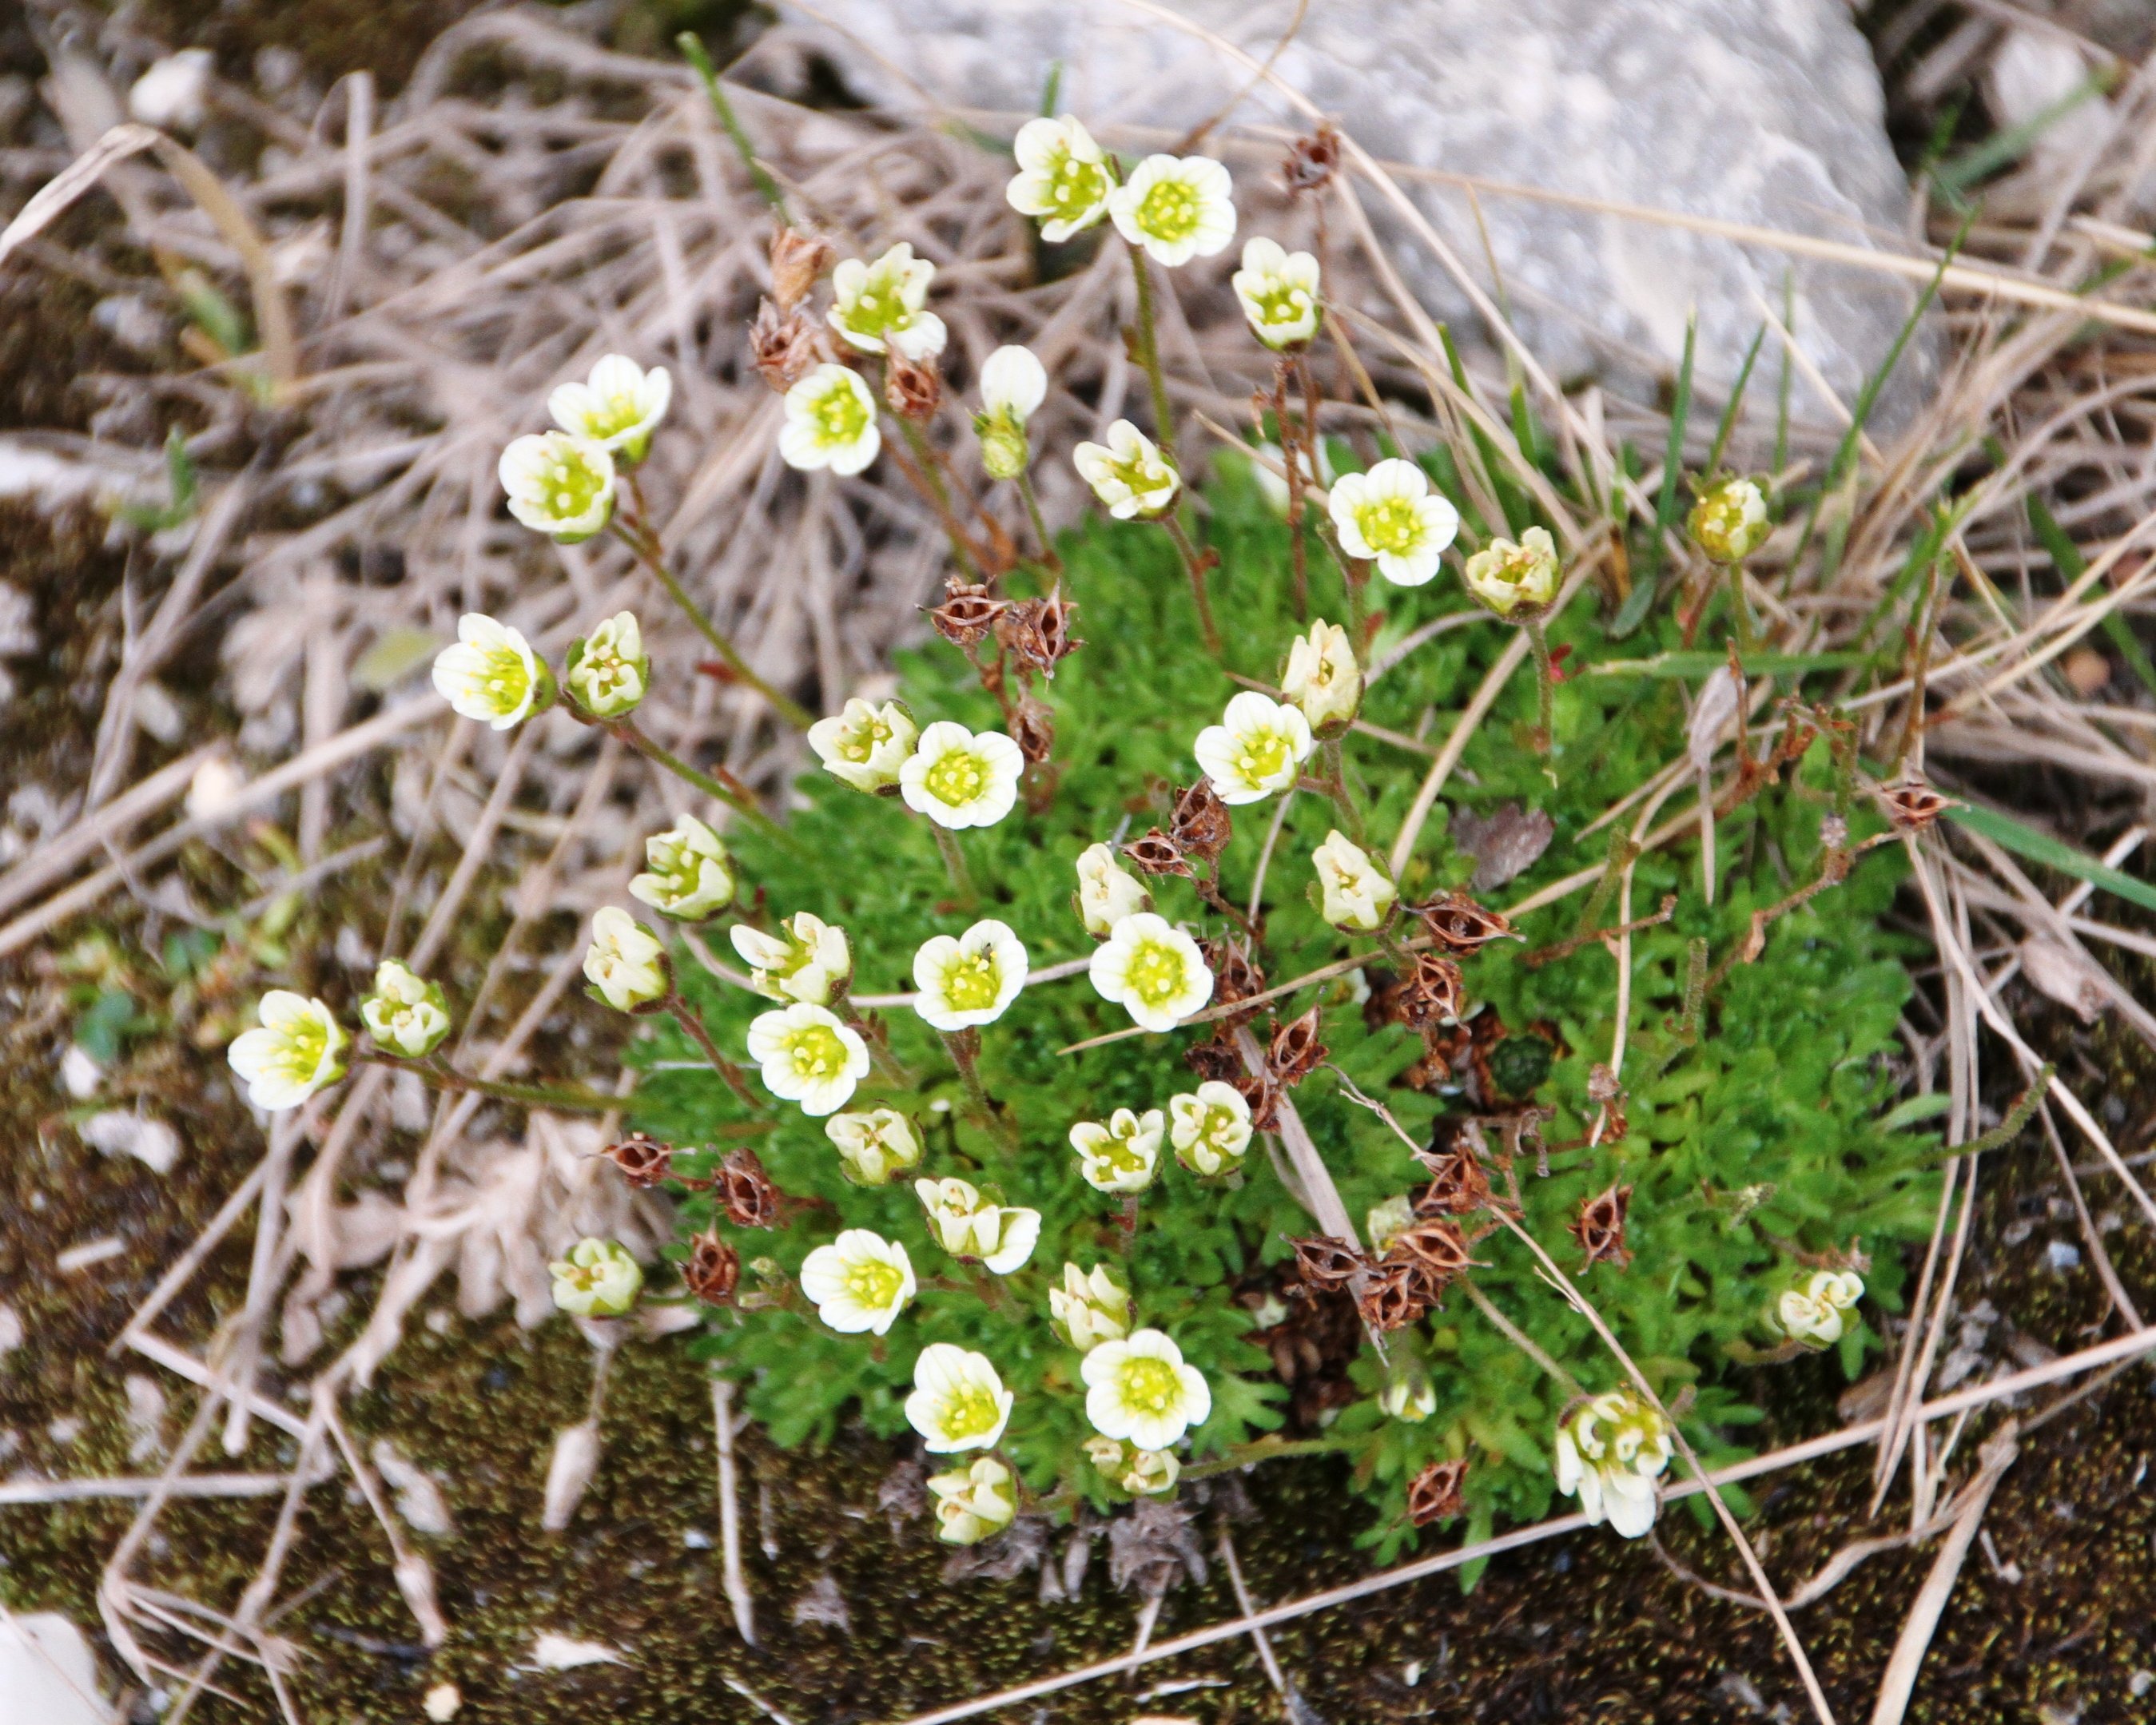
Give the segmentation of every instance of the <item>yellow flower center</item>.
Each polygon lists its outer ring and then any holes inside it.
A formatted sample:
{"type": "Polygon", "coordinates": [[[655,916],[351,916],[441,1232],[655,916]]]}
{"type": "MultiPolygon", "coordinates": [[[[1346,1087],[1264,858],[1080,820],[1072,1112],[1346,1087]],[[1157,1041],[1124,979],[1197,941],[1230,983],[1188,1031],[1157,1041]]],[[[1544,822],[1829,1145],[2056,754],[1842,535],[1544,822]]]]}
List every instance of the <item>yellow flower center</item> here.
{"type": "Polygon", "coordinates": [[[1134,1135],[1114,1134],[1101,1142],[1094,1153],[1114,1174],[1122,1175],[1143,1172],[1147,1166],[1146,1158],[1138,1147],[1134,1135]]]}
{"type": "Polygon", "coordinates": [[[1178,179],[1164,178],[1155,182],[1139,202],[1135,222],[1143,234],[1165,243],[1177,244],[1191,237],[1199,227],[1202,206],[1198,194],[1193,187],[1178,179]]]}
{"type": "Polygon", "coordinates": [[[968,1386],[953,1392],[943,1406],[940,1424],[945,1437],[956,1440],[983,1436],[994,1429],[1002,1414],[994,1394],[983,1386],[968,1386]]]}
{"type": "Polygon", "coordinates": [[[1269,729],[1239,737],[1240,749],[1236,763],[1238,773],[1252,786],[1270,782],[1290,765],[1291,752],[1288,739],[1278,731],[1269,729]]]}
{"type": "Polygon", "coordinates": [[[855,1303],[867,1309],[881,1309],[892,1304],[903,1286],[903,1275],[895,1266],[879,1259],[864,1259],[848,1267],[844,1281],[848,1294],[855,1303]]]}
{"type": "Polygon", "coordinates": [[[834,1077],[846,1070],[848,1053],[837,1031],[829,1025],[817,1024],[793,1031],[787,1052],[796,1075],[804,1079],[821,1080],[834,1077]]]}
{"type": "Polygon", "coordinates": [[[870,273],[859,294],[844,310],[844,321],[852,331],[865,336],[882,336],[905,331],[911,323],[915,316],[906,302],[901,285],[892,272],[878,270],[870,273]]]}
{"type": "Polygon", "coordinates": [[[328,1030],[317,1020],[311,1017],[284,1029],[271,1062],[280,1075],[296,1083],[311,1081],[321,1065],[328,1048],[328,1030]]]}
{"type": "Polygon", "coordinates": [[[642,416],[634,395],[624,393],[614,395],[601,402],[588,417],[587,434],[597,439],[603,441],[634,427],[642,416]]]}
{"type": "Polygon", "coordinates": [[[1000,988],[998,968],[992,953],[977,952],[957,957],[943,973],[943,993],[951,1007],[958,1011],[982,1010],[994,1006],[1000,988]]]}
{"type": "Polygon", "coordinates": [[[510,647],[501,646],[485,650],[484,666],[477,680],[490,703],[503,712],[513,711],[524,702],[531,689],[531,677],[522,657],[510,647]]]}
{"type": "Polygon", "coordinates": [[[980,798],[988,783],[989,776],[987,762],[978,754],[956,749],[940,757],[924,773],[924,788],[938,801],[950,807],[962,807],[980,798]]]}
{"type": "Polygon", "coordinates": [[[870,426],[872,408],[855,387],[849,379],[835,380],[814,402],[811,412],[819,440],[827,448],[848,447],[859,440],[870,426]]]}
{"type": "Polygon", "coordinates": [[[1077,220],[1091,211],[1106,194],[1108,181],[1104,165],[1083,162],[1065,151],[1049,172],[1046,195],[1050,218],[1067,221],[1077,220]]]}
{"type": "Polygon", "coordinates": [[[1404,554],[1412,551],[1422,537],[1422,521],[1412,501],[1395,495],[1366,504],[1357,511],[1357,525],[1364,540],[1375,552],[1404,554]]]}
{"type": "Polygon", "coordinates": [[[1250,297],[1260,326],[1268,329],[1295,326],[1302,321],[1311,311],[1312,299],[1306,289],[1276,277],[1267,282],[1250,297]]]}
{"type": "Polygon", "coordinates": [[[1144,1356],[1127,1359],[1120,1374],[1119,1390],[1122,1401],[1127,1408],[1155,1414],[1165,1414],[1180,1402],[1183,1387],[1179,1373],[1168,1361],[1144,1356]]]}
{"type": "Polygon", "coordinates": [[[573,454],[557,454],[547,459],[542,469],[542,501],[558,519],[569,520],[583,516],[593,508],[605,485],[604,478],[595,466],[573,454]]]}
{"type": "Polygon", "coordinates": [[[867,763],[877,748],[891,737],[893,729],[880,716],[875,716],[841,737],[838,747],[842,758],[858,764],[867,763]]]}
{"type": "Polygon", "coordinates": [[[1237,1122],[1230,1110],[1214,1105],[1207,1108],[1201,1117],[1197,1135],[1198,1142],[1223,1154],[1227,1153],[1228,1139],[1237,1122]]]}
{"type": "Polygon", "coordinates": [[[1139,945],[1133,952],[1126,968],[1127,987],[1147,1007],[1160,1007],[1176,999],[1184,989],[1188,977],[1186,957],[1174,947],[1163,942],[1148,942],[1139,945]]]}

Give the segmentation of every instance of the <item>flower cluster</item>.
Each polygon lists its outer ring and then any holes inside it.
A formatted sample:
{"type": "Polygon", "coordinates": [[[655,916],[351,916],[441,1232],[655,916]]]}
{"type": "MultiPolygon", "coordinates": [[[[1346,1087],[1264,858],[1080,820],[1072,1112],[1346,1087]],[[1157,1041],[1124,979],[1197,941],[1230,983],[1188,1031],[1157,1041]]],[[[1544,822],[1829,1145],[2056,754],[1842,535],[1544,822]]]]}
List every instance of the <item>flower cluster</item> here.
{"type": "Polygon", "coordinates": [[[1560,1492],[1577,1497],[1589,1523],[1608,1522],[1619,1533],[1631,1539],[1645,1536],[1655,1522],[1658,1504],[1656,1480],[1665,1471],[1673,1450],[1669,1423],[1657,1409],[1633,1391],[1626,1389],[1589,1399],[1559,1425],[1554,1441],[1556,1483],[1560,1492]]]}

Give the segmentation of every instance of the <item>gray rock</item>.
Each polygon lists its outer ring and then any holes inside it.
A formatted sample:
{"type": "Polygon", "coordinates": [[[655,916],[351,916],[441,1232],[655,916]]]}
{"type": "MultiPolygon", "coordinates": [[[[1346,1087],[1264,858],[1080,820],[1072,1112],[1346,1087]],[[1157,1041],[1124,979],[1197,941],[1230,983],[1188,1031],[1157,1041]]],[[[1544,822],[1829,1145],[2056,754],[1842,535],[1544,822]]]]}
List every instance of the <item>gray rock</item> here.
{"type": "Polygon", "coordinates": [[[94,1656],[82,1632],[69,1619],[54,1614],[0,1615],[0,1719],[30,1725],[110,1725],[115,1712],[100,1695],[94,1656]]]}
{"type": "MultiPolygon", "coordinates": [[[[1907,189],[1885,136],[1881,81],[1844,0],[1316,0],[1276,69],[1379,159],[1869,245],[1897,245],[1907,189]]],[[[1708,393],[1732,377],[1768,305],[1779,311],[1789,277],[1799,340],[1837,396],[1851,401],[1907,321],[1918,290],[1899,278],[1604,213],[1484,193],[1486,249],[1467,198],[1424,181],[1408,186],[1432,224],[1487,288],[1493,255],[1522,335],[1560,379],[1594,375],[1632,389],[1674,375],[1689,311],[1698,310],[1698,377],[1708,393]]],[[[865,95],[902,108],[925,91],[952,105],[1024,115],[1037,111],[1050,63],[1063,63],[1060,106],[1087,120],[1189,126],[1222,110],[1251,81],[1207,44],[1111,0],[815,0],[837,64],[865,95]]],[[[1181,14],[1265,59],[1294,13],[1291,0],[1174,0],[1181,14]]],[[[1428,308],[1476,335],[1471,305],[1439,261],[1374,199],[1366,199],[1428,308]]],[[[1928,331],[1902,357],[1881,416],[1890,425],[1925,399],[1938,365],[1928,331]]],[[[1286,121],[1278,93],[1261,89],[1242,98],[1235,117],[1286,121]]],[[[1800,375],[1794,386],[1798,413],[1824,424],[1832,417],[1800,375]]],[[[1779,377],[1771,335],[1763,378],[1779,377]]]]}

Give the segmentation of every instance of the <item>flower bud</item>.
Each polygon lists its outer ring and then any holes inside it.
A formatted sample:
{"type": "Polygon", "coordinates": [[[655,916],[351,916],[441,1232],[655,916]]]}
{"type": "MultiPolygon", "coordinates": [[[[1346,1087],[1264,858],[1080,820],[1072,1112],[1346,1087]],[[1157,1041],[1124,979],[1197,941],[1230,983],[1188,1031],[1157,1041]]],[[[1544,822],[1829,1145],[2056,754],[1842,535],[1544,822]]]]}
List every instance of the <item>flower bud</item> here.
{"type": "Polygon", "coordinates": [[[968,1469],[931,1476],[926,1483],[932,1497],[939,1541],[955,1545],[971,1546],[1010,1525],[1016,1511],[1015,1486],[1009,1470],[993,1455],[977,1458],[968,1469]]]}
{"type": "Polygon", "coordinates": [[[1031,459],[1028,437],[1023,426],[1014,422],[1008,414],[977,414],[973,423],[980,443],[983,469],[991,480],[1014,480],[1025,472],[1031,459]]]}
{"type": "Polygon", "coordinates": [[[1131,1296],[1109,1274],[1105,1266],[1096,1266],[1090,1273],[1067,1261],[1063,1269],[1062,1286],[1049,1291],[1052,1324],[1057,1333],[1083,1353],[1102,1342],[1122,1339],[1129,1333],[1131,1324],[1131,1296]]]}
{"type": "Polygon", "coordinates": [[[362,1022],[376,1045],[386,1053],[402,1059],[421,1060],[430,1055],[450,1031],[451,1021],[444,993],[439,985],[419,977],[399,960],[385,959],[377,967],[373,992],[362,999],[359,1009],[362,1022]]]}
{"type": "Polygon", "coordinates": [[[608,905],[594,913],[591,941],[583,963],[584,973],[596,996],[619,1011],[633,1012],[663,999],[671,992],[671,982],[661,944],[624,910],[608,905]]]}
{"type": "Polygon", "coordinates": [[[1774,530],[1763,492],[1753,480],[1742,478],[1730,480],[1702,493],[1691,512],[1686,524],[1692,537],[1710,560],[1724,564],[1741,562],[1765,543],[1774,530]]]}
{"type": "Polygon", "coordinates": [[[922,1144],[910,1119],[895,1109],[880,1107],[865,1113],[842,1113],[832,1116],[825,1122],[825,1133],[839,1153],[848,1180],[862,1186],[880,1186],[919,1165],[923,1153],[922,1144]]]}
{"type": "Polygon", "coordinates": [[[550,1264],[553,1303],[558,1310],[583,1317],[613,1317],[624,1316],[634,1307],[643,1284],[643,1273],[634,1257],[618,1242],[588,1237],[573,1245],[564,1260],[550,1264]]]}
{"type": "Polygon", "coordinates": [[[589,637],[572,642],[566,661],[563,686],[575,706],[594,719],[610,720],[626,716],[641,702],[649,687],[650,661],[643,649],[639,623],[634,614],[624,610],[602,622],[589,637]]]}

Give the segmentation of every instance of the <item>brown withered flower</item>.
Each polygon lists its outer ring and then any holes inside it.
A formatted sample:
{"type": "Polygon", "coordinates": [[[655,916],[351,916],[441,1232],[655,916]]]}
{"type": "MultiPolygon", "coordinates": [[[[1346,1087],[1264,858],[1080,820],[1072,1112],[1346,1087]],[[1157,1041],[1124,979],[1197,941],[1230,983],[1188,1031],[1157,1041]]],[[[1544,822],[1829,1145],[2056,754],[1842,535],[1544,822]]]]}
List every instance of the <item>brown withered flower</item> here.
{"type": "Polygon", "coordinates": [[[1240,1053],[1230,1037],[1223,1034],[1189,1045],[1183,1051],[1184,1062],[1201,1080],[1230,1082],[1246,1075],[1240,1053]]]}
{"type": "Polygon", "coordinates": [[[1626,1219],[1633,1187],[1614,1185],[1584,1202],[1569,1230],[1584,1253],[1582,1271],[1599,1262],[1609,1262],[1622,1270],[1633,1258],[1625,1244],[1626,1219]]]}
{"type": "Polygon", "coordinates": [[[1278,1110],[1282,1088],[1268,1076],[1255,1076],[1244,1073],[1224,1081],[1235,1089],[1250,1109],[1252,1130],[1261,1132],[1277,1131],[1279,1125],[1278,1110]]]}
{"type": "Polygon", "coordinates": [[[1010,735],[1028,762],[1043,762],[1052,756],[1055,737],[1054,711],[1040,701],[1029,698],[1021,701],[1009,720],[1010,735]]]}
{"type": "Polygon", "coordinates": [[[1060,585],[1044,598],[1011,602],[994,624],[998,639],[1023,665],[1052,679],[1058,663],[1085,643],[1070,634],[1078,605],[1063,597],[1060,585]]]}
{"type": "Polygon", "coordinates": [[[939,366],[933,356],[917,362],[893,350],[886,355],[885,399],[893,413],[920,424],[932,418],[940,405],[943,393],[939,366]]]}
{"type": "Polygon", "coordinates": [[[781,310],[791,311],[806,298],[837,256],[834,246],[824,238],[782,225],[773,234],[771,245],[772,298],[781,310]]]}
{"type": "Polygon", "coordinates": [[[778,1194],[753,1150],[743,1146],[729,1153],[719,1168],[715,1181],[716,1194],[729,1221],[740,1227],[769,1228],[776,1224],[778,1194]]]}
{"type": "Polygon", "coordinates": [[[1282,177],[1290,195],[1294,198],[1323,188],[1337,172],[1341,156],[1341,140],[1337,131],[1327,121],[1321,121],[1314,133],[1295,140],[1290,146],[1282,164],[1282,177]]]}
{"type": "Polygon", "coordinates": [[[1389,1258],[1370,1269],[1358,1301],[1358,1310],[1365,1322],[1374,1330],[1386,1332],[1405,1327],[1428,1314],[1434,1299],[1419,1268],[1407,1260],[1389,1258]]]}
{"type": "Polygon", "coordinates": [[[1216,860],[1232,839],[1232,821],[1228,808],[1208,779],[1202,779],[1189,788],[1177,789],[1170,830],[1176,843],[1185,852],[1209,862],[1216,860]]]}
{"type": "Polygon", "coordinates": [[[769,387],[783,395],[818,362],[817,333],[814,324],[798,307],[782,310],[767,298],[760,302],[757,314],[750,328],[751,358],[769,387]]]}
{"type": "Polygon", "coordinates": [[[691,1295],[709,1304],[721,1305],[732,1302],[738,1285],[742,1266],[737,1250],[715,1233],[706,1232],[694,1237],[690,1254],[682,1268],[683,1280],[691,1295]]]}
{"type": "MultiPolygon", "coordinates": [[[[1214,1008],[1231,1007],[1265,992],[1265,976],[1250,957],[1246,947],[1225,937],[1199,941],[1200,952],[1216,978],[1211,1004],[1214,1008]]],[[[1248,1022],[1256,1014],[1253,1009],[1226,1015],[1224,1024],[1229,1029],[1248,1022]]]]}
{"type": "Polygon", "coordinates": [[[1375,1261],[1361,1250],[1331,1235],[1320,1235],[1290,1239],[1295,1254],[1296,1271],[1302,1282],[1315,1291],[1327,1292],[1345,1288],[1357,1275],[1373,1269],[1375,1261]]]}
{"type": "Polygon", "coordinates": [[[1456,955],[1471,954],[1494,940],[1512,937],[1514,932],[1507,917],[1485,908],[1464,892],[1455,891],[1431,901],[1419,908],[1428,932],[1446,952],[1456,955]]]}
{"type": "Polygon", "coordinates": [[[1440,1297],[1445,1287],[1471,1265],[1468,1245],[1458,1225],[1445,1218],[1421,1218],[1393,1239],[1383,1263],[1404,1263],[1412,1267],[1422,1291],[1433,1302],[1440,1297]]]}
{"type": "Polygon", "coordinates": [[[938,634],[954,644],[965,648],[978,643],[989,631],[1009,603],[992,597],[987,585],[967,583],[953,578],[946,580],[946,599],[942,605],[925,609],[938,634]]]}
{"type": "Polygon", "coordinates": [[[1894,827],[1904,832],[1920,832],[1929,827],[1953,801],[1921,781],[1912,779],[1882,789],[1877,793],[1894,827]]]}
{"type": "Polygon", "coordinates": [[[1173,839],[1158,827],[1122,845],[1123,854],[1143,873],[1149,875],[1173,875],[1189,878],[1194,874],[1173,839]]]}
{"type": "Polygon", "coordinates": [[[1265,1060],[1269,1078],[1284,1088],[1296,1085],[1325,1059],[1329,1050],[1319,1038],[1319,1010],[1315,1005],[1303,1014],[1277,1029],[1271,1039],[1265,1060]]]}
{"type": "Polygon", "coordinates": [[[1457,1018],[1465,1003],[1465,979],[1457,962],[1440,955],[1425,952],[1415,955],[1414,972],[1398,988],[1394,1004],[1402,1022],[1418,1030],[1428,1029],[1457,1018]]]}
{"type": "Polygon", "coordinates": [[[658,1185],[670,1173],[673,1147],[640,1132],[632,1132],[627,1138],[607,1147],[601,1153],[613,1164],[633,1188],[647,1189],[658,1185]]]}
{"type": "Polygon", "coordinates": [[[1417,1527],[1457,1517],[1466,1512],[1462,1488],[1470,1463],[1464,1458],[1429,1464],[1411,1481],[1407,1491],[1407,1507],[1410,1520],[1417,1527]]]}

